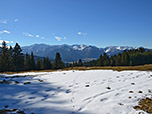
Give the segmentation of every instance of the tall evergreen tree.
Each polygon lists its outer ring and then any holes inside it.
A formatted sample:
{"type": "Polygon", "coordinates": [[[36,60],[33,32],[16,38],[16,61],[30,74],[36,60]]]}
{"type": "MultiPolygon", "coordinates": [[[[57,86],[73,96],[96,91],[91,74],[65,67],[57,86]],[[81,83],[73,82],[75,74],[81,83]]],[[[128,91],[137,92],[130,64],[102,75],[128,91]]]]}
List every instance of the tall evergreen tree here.
{"type": "Polygon", "coordinates": [[[0,61],[0,71],[2,72],[10,70],[9,69],[9,63],[8,50],[7,45],[5,41],[3,41],[2,44],[1,58],[0,61]]]}
{"type": "Polygon", "coordinates": [[[103,58],[102,53],[97,61],[97,66],[103,66],[103,58]]]}
{"type": "Polygon", "coordinates": [[[58,51],[56,54],[56,57],[53,64],[53,69],[60,69],[64,68],[64,64],[61,59],[60,53],[58,51]]]}
{"type": "Polygon", "coordinates": [[[122,54],[121,59],[121,65],[125,66],[129,65],[129,57],[126,51],[125,50],[122,54]]]}
{"type": "Polygon", "coordinates": [[[83,66],[82,60],[80,58],[78,61],[78,66],[83,66]]]}
{"type": "Polygon", "coordinates": [[[24,70],[31,70],[31,59],[29,54],[27,52],[26,54],[24,64],[24,70]]]}
{"type": "Polygon", "coordinates": [[[106,53],[104,53],[103,60],[103,65],[105,66],[109,66],[109,58],[106,53]]]}
{"type": "Polygon", "coordinates": [[[39,70],[41,69],[41,62],[39,58],[38,57],[36,65],[36,69],[39,70]]]}
{"type": "Polygon", "coordinates": [[[13,51],[13,59],[14,67],[14,71],[19,71],[24,70],[23,66],[24,68],[24,58],[21,47],[20,46],[17,42],[16,44],[13,51]]]}
{"type": "Polygon", "coordinates": [[[31,54],[31,69],[34,70],[36,69],[36,66],[34,56],[32,51],[31,54]]]}
{"type": "Polygon", "coordinates": [[[8,55],[9,67],[9,71],[13,71],[14,67],[13,60],[13,49],[11,45],[8,51],[8,55]]]}

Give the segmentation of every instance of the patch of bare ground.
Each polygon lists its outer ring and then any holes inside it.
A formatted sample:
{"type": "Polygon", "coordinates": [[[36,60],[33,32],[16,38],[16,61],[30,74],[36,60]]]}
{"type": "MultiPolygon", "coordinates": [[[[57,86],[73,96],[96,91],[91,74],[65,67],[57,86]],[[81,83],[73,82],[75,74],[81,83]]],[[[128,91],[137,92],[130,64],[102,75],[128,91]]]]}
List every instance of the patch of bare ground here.
{"type": "Polygon", "coordinates": [[[138,102],[138,105],[133,107],[134,109],[138,110],[142,110],[148,113],[152,113],[152,99],[147,97],[142,99],[138,102]]]}

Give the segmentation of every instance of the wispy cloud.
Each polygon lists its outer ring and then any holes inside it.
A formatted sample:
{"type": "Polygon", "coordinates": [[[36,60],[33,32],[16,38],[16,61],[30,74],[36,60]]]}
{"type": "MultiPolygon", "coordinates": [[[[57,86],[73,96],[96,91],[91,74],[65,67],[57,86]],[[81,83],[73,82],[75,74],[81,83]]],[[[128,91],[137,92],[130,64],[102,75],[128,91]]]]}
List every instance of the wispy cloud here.
{"type": "Polygon", "coordinates": [[[55,35],[55,39],[59,41],[63,40],[62,39],[62,37],[56,36],[55,35]]]}
{"type": "Polygon", "coordinates": [[[14,19],[14,22],[18,22],[19,20],[18,19],[14,19]]]}
{"type": "Polygon", "coordinates": [[[29,33],[24,33],[23,31],[23,35],[30,37],[34,37],[35,36],[29,33]]]}
{"type": "Polygon", "coordinates": [[[11,33],[7,30],[2,30],[1,32],[0,30],[0,34],[6,33],[9,34],[11,33]]]}
{"type": "Polygon", "coordinates": [[[54,33],[52,33],[52,34],[56,40],[61,41],[62,40],[66,40],[67,38],[66,37],[61,35],[57,35],[54,33]]]}
{"type": "Polygon", "coordinates": [[[37,35],[35,36],[38,38],[41,36],[37,35]]]}
{"type": "Polygon", "coordinates": [[[80,31],[76,34],[83,36],[83,37],[87,36],[87,33],[81,32],[80,31]]]}
{"type": "Polygon", "coordinates": [[[39,35],[35,35],[36,39],[37,38],[45,39],[46,38],[39,35]]]}
{"type": "Polygon", "coordinates": [[[37,34],[38,35],[35,35],[28,33],[23,32],[23,35],[28,37],[32,37],[35,38],[33,37],[38,38],[45,39],[45,37],[41,36],[37,34]]]}
{"type": "Polygon", "coordinates": [[[4,41],[7,43],[13,43],[13,41],[2,40],[0,40],[0,44],[1,43],[4,41]]]}
{"type": "Polygon", "coordinates": [[[7,20],[0,20],[0,23],[7,24],[7,20]]]}

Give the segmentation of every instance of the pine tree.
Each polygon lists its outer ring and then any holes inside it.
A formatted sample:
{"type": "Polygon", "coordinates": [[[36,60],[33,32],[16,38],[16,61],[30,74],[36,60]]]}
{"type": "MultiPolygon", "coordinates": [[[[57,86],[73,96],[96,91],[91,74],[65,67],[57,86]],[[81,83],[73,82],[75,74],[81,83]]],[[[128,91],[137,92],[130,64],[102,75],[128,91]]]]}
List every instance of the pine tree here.
{"type": "Polygon", "coordinates": [[[46,69],[52,69],[52,65],[51,60],[49,60],[48,56],[46,59],[46,69]]]}
{"type": "Polygon", "coordinates": [[[109,66],[109,58],[106,53],[104,53],[103,60],[103,65],[105,66],[109,66]]]}
{"type": "Polygon", "coordinates": [[[3,72],[10,70],[9,69],[9,63],[8,50],[7,45],[5,41],[3,41],[2,44],[1,58],[0,61],[0,71],[3,72]]]}
{"type": "Polygon", "coordinates": [[[13,59],[14,67],[14,71],[20,71],[24,69],[23,66],[24,68],[24,57],[22,52],[21,54],[22,50],[19,44],[17,42],[16,44],[13,51],[13,59]]]}
{"type": "Polygon", "coordinates": [[[121,65],[125,66],[129,65],[129,57],[126,51],[125,50],[122,54],[121,59],[121,65]]]}
{"type": "Polygon", "coordinates": [[[56,55],[56,57],[53,64],[53,69],[60,69],[64,68],[64,64],[61,59],[60,55],[61,54],[57,52],[56,55]]]}
{"type": "Polygon", "coordinates": [[[102,53],[97,61],[97,66],[103,66],[103,58],[102,53]]]}
{"type": "Polygon", "coordinates": [[[41,69],[41,62],[39,58],[38,57],[36,65],[36,69],[39,70],[41,69]]]}
{"type": "Polygon", "coordinates": [[[31,60],[30,58],[31,64],[31,69],[34,70],[36,69],[35,59],[34,58],[33,52],[31,52],[31,60]]]}
{"type": "Polygon", "coordinates": [[[11,45],[8,51],[8,55],[9,67],[9,71],[13,71],[14,67],[13,60],[13,49],[11,45]]]}
{"type": "Polygon", "coordinates": [[[24,70],[31,70],[31,61],[30,56],[27,52],[26,54],[24,64],[24,70]]]}
{"type": "Polygon", "coordinates": [[[82,60],[80,58],[78,61],[78,66],[83,66],[82,60]]]}

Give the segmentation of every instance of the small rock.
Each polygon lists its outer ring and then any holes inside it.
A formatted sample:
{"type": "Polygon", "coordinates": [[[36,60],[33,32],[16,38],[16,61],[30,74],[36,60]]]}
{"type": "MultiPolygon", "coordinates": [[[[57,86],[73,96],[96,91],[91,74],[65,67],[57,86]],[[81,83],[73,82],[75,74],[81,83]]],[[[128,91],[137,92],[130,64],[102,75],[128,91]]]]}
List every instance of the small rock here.
{"type": "Polygon", "coordinates": [[[112,89],[110,87],[106,87],[108,89],[112,89]]]}
{"type": "Polygon", "coordinates": [[[89,87],[89,85],[85,85],[85,87],[89,87]]]}

